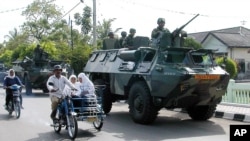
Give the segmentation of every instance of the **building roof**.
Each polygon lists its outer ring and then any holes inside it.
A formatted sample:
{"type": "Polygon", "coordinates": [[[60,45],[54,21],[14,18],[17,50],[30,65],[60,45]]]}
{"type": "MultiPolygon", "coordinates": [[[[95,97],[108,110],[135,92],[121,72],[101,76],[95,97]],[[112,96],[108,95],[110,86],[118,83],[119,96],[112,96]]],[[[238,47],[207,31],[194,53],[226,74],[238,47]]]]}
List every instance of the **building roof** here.
{"type": "Polygon", "coordinates": [[[210,35],[216,38],[227,46],[230,47],[250,47],[250,29],[244,28],[246,27],[238,26],[240,27],[235,27],[223,29],[210,31],[194,33],[188,34],[188,37],[192,37],[194,39],[198,42],[202,44],[207,38],[210,35]]]}

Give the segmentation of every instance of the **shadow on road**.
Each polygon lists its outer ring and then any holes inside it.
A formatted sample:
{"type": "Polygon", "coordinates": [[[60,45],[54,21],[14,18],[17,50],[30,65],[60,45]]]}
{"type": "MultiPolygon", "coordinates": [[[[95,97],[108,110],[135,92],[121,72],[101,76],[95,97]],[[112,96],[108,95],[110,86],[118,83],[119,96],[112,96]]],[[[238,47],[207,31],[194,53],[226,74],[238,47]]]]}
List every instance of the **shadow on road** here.
{"type": "Polygon", "coordinates": [[[225,134],[225,133],[222,127],[211,121],[194,121],[190,119],[186,118],[187,119],[181,119],[177,118],[178,116],[179,115],[169,117],[164,115],[165,116],[158,116],[158,117],[154,123],[150,125],[142,125],[134,123],[131,118],[128,112],[112,112],[105,118],[105,122],[102,131],[119,135],[121,139],[128,140],[153,140],[157,141],[169,139],[187,138],[192,137],[198,137],[214,135],[218,135],[225,134]],[[132,128],[127,128],[130,127],[132,128]]]}

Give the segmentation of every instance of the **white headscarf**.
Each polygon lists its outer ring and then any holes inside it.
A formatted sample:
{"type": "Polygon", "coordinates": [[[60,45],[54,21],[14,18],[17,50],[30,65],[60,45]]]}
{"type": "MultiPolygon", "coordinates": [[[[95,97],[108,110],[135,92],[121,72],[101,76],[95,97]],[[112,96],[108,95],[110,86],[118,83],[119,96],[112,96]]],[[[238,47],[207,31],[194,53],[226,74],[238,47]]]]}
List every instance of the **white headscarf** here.
{"type": "Polygon", "coordinates": [[[89,81],[89,78],[84,74],[86,73],[81,73],[78,75],[78,79],[81,78],[82,80],[83,81],[79,83],[81,83],[80,86],[81,90],[86,91],[88,91],[89,94],[94,94],[95,90],[94,85],[90,79],[89,81]]]}
{"type": "Polygon", "coordinates": [[[15,78],[15,73],[14,69],[9,69],[8,74],[8,76],[5,76],[10,78],[13,79],[15,78]],[[13,76],[10,75],[10,72],[13,71],[13,76]]]}
{"type": "Polygon", "coordinates": [[[77,82],[73,83],[71,81],[72,78],[75,78],[77,81],[77,79],[76,75],[71,75],[69,78],[70,83],[73,84],[77,90],[78,91],[72,91],[72,89],[68,86],[66,85],[63,91],[63,94],[66,95],[72,94],[75,95],[80,95],[81,90],[80,89],[80,83],[76,81],[77,82]]]}

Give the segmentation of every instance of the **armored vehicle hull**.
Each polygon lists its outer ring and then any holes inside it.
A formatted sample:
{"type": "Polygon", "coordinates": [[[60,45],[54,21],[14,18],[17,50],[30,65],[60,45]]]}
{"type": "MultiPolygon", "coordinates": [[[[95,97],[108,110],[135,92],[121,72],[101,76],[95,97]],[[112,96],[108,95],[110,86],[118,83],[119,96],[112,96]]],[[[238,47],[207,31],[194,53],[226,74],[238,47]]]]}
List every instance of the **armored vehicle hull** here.
{"type": "MultiPolygon", "coordinates": [[[[45,93],[49,92],[48,91],[46,84],[47,81],[50,76],[53,75],[53,66],[57,64],[63,64],[63,62],[61,61],[59,61],[43,60],[35,61],[27,57],[22,61],[19,61],[13,62],[13,69],[15,70],[15,74],[18,76],[25,86],[26,92],[27,96],[28,95],[32,94],[32,89],[36,89],[41,90],[45,93]]],[[[63,75],[66,75],[67,77],[67,72],[65,67],[63,70],[63,75]]]]}
{"type": "Polygon", "coordinates": [[[185,109],[191,118],[195,120],[206,120],[211,118],[216,108],[217,104],[221,102],[222,98],[226,91],[229,80],[229,74],[214,62],[214,51],[212,50],[201,49],[197,50],[190,48],[183,47],[184,40],[187,35],[182,29],[195,18],[199,15],[197,15],[172,33],[162,31],[159,35],[161,35],[155,42],[151,42],[148,46],[144,44],[135,50],[128,50],[127,48],[119,49],[93,51],[84,69],[85,72],[89,74],[90,79],[96,84],[105,85],[107,89],[104,89],[102,100],[105,113],[109,113],[112,107],[112,103],[118,100],[128,100],[129,111],[134,122],[142,124],[150,124],[156,119],[159,111],[163,108],[171,109],[176,108],[181,108],[185,109]]]}
{"type": "Polygon", "coordinates": [[[103,96],[103,107],[105,112],[109,113],[112,107],[112,103],[118,100],[128,100],[129,107],[131,116],[136,123],[149,124],[153,122],[156,118],[159,110],[165,107],[166,109],[179,108],[185,108],[192,119],[199,120],[208,120],[213,114],[217,104],[221,102],[222,96],[225,94],[229,80],[229,74],[213,61],[213,50],[196,50],[185,48],[168,48],[161,50],[149,47],[141,47],[136,50],[117,49],[111,50],[102,50],[93,52],[84,69],[85,72],[89,74],[90,79],[96,84],[102,85],[106,85],[103,96]]]}

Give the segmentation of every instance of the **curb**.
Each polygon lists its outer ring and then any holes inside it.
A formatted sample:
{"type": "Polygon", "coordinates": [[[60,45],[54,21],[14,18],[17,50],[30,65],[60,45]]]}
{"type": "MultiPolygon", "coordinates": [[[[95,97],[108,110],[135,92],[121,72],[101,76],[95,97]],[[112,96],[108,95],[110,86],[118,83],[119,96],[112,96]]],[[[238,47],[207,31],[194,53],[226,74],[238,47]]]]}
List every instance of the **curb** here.
{"type": "Polygon", "coordinates": [[[237,114],[229,112],[216,111],[215,110],[214,117],[218,118],[222,118],[230,120],[238,121],[243,122],[250,122],[250,115],[241,114],[237,114]]]}
{"type": "MultiPolygon", "coordinates": [[[[216,118],[221,118],[231,120],[243,122],[249,122],[250,124],[250,115],[240,114],[231,113],[229,112],[215,111],[214,115],[212,116],[216,118]]],[[[178,112],[187,113],[186,111],[181,109],[182,108],[177,108],[173,109],[167,109],[171,111],[178,112]]]]}

